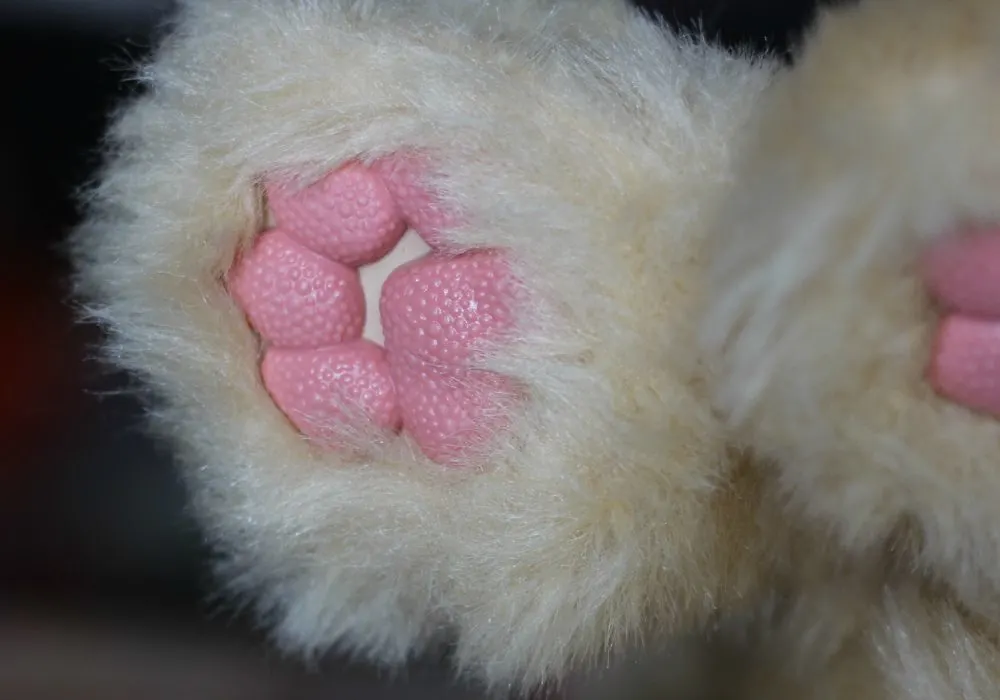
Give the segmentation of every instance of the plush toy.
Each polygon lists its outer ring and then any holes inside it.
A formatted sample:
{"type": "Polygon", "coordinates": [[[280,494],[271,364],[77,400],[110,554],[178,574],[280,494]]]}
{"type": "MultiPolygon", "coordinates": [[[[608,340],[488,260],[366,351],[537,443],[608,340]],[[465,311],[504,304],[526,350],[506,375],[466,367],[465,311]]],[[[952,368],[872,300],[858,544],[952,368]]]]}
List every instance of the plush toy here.
{"type": "Polygon", "coordinates": [[[233,595],[251,600],[282,648],[309,656],[340,647],[391,667],[445,644],[459,671],[494,690],[528,691],[672,636],[705,630],[740,643],[754,661],[739,690],[748,698],[986,698],[998,684],[1000,424],[992,418],[998,238],[990,235],[1000,184],[1000,4],[986,0],[871,0],[824,14],[791,69],[680,37],[618,0],[188,0],[142,79],[148,91],[121,112],[111,132],[108,164],[92,191],[88,219],[76,240],[81,285],[91,316],[107,326],[107,355],[150,388],[152,422],[181,452],[197,512],[218,550],[220,575],[233,595]]]}

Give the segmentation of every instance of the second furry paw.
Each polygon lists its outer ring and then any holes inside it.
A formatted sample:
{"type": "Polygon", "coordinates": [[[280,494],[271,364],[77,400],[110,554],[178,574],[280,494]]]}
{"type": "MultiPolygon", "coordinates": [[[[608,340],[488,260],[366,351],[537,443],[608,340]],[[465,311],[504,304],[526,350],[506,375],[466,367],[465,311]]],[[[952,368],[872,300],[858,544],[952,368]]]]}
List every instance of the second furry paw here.
{"type": "Polygon", "coordinates": [[[997,243],[996,224],[1000,219],[1000,97],[992,70],[1000,54],[995,38],[1000,22],[1000,5],[976,0],[948,3],[876,0],[825,14],[795,68],[780,76],[762,104],[737,168],[736,184],[715,227],[715,257],[702,340],[716,368],[716,397],[738,439],[778,466],[778,481],[802,515],[831,526],[851,553],[902,551],[907,565],[949,583],[971,608],[993,615],[1000,584],[1000,544],[994,503],[1000,494],[1000,421],[996,421],[997,243]]]}

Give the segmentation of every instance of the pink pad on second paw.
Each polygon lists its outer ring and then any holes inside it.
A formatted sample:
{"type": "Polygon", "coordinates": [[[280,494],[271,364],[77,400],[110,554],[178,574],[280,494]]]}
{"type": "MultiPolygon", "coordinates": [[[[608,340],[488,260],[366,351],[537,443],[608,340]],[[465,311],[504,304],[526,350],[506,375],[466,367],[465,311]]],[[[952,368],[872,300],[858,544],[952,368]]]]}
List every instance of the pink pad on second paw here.
{"type": "Polygon", "coordinates": [[[338,429],[362,421],[370,422],[384,430],[398,430],[402,421],[394,383],[384,349],[370,342],[362,340],[324,348],[309,350],[269,350],[261,366],[263,381],[276,404],[304,435],[325,442],[337,442],[338,429]]]}
{"type": "Polygon", "coordinates": [[[984,320],[960,316],[950,316],[941,324],[929,373],[932,386],[945,397],[971,409],[1000,416],[1000,321],[984,320]]]}
{"type": "Polygon", "coordinates": [[[951,236],[932,246],[924,257],[924,280],[929,290],[941,304],[950,310],[969,315],[1000,318],[1000,228],[993,227],[968,230],[951,236]]]}
{"type": "Polygon", "coordinates": [[[261,236],[230,276],[230,290],[260,335],[270,344],[285,348],[313,348],[361,338],[366,312],[364,294],[357,271],[320,256],[302,247],[279,229],[261,236]]]}
{"type": "Polygon", "coordinates": [[[359,164],[351,164],[331,173],[317,183],[300,191],[292,191],[281,185],[273,185],[268,188],[269,206],[277,224],[293,238],[315,252],[352,267],[373,263],[386,255],[399,241],[407,227],[399,207],[380,176],[359,164]]]}

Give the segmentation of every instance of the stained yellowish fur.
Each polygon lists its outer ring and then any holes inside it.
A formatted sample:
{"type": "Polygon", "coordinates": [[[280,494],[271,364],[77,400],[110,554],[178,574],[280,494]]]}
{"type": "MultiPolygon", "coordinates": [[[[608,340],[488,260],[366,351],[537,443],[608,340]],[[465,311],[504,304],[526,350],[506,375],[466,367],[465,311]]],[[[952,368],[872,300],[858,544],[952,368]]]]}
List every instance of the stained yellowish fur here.
{"type": "Polygon", "coordinates": [[[651,641],[715,626],[762,662],[744,690],[751,697],[794,697],[862,684],[867,698],[959,698],[964,683],[985,693],[996,674],[996,648],[987,639],[997,556],[989,520],[999,426],[934,399],[921,381],[931,313],[908,267],[921,244],[959,216],[988,216],[996,93],[987,89],[996,13],[988,3],[872,2],[825,19],[797,68],[789,72],[673,34],[616,0],[189,0],[143,78],[149,92],[121,111],[77,246],[81,286],[92,317],[107,326],[109,358],[140,376],[151,391],[153,424],[179,447],[201,519],[220,552],[220,575],[233,592],[253,600],[281,646],[310,655],[338,646],[394,666],[442,641],[454,642],[458,668],[496,690],[556,681],[651,641]],[[483,355],[482,366],[512,375],[528,386],[530,399],[469,471],[446,470],[427,461],[405,440],[374,433],[353,435],[354,451],[324,451],[302,439],[269,400],[256,372],[260,347],[222,283],[226,271],[268,218],[259,183],[268,175],[291,175],[304,185],[351,159],[367,160],[402,150],[424,152],[436,168],[428,183],[465,215],[450,237],[457,248],[504,247],[525,290],[514,341],[483,355]],[[949,585],[928,594],[915,568],[927,567],[949,585]],[[775,663],[781,649],[795,649],[796,664],[775,663]]]}

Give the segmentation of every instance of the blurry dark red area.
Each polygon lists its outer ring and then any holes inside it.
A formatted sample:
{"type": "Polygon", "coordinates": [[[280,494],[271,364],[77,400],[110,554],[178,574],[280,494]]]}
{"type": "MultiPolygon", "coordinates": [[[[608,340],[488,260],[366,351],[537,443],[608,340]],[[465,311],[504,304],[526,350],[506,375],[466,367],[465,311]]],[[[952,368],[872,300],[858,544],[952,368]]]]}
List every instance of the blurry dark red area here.
{"type": "Polygon", "coordinates": [[[0,467],[6,477],[29,467],[33,452],[48,440],[58,440],[64,424],[83,408],[79,369],[83,343],[82,329],[74,328],[72,311],[64,299],[66,293],[62,267],[36,252],[22,252],[0,265],[0,370],[5,375],[0,384],[0,453],[3,457],[0,467]]]}
{"type": "Polygon", "coordinates": [[[41,599],[43,605],[88,606],[88,596],[146,598],[155,609],[157,599],[175,595],[196,600],[200,551],[184,517],[183,497],[166,454],[155,449],[136,429],[141,414],[135,403],[119,398],[123,382],[92,360],[99,337],[97,329],[80,323],[72,301],[71,266],[65,254],[67,237],[79,221],[78,191],[98,166],[98,147],[111,109],[133,89],[124,72],[150,41],[141,34],[111,34],[67,24],[47,23],[41,18],[36,22],[0,26],[0,58],[5,66],[4,107],[0,114],[0,285],[0,598],[17,602],[25,596],[41,599]]]}
{"type": "Polygon", "coordinates": [[[86,50],[88,39],[78,36],[55,37],[42,30],[3,31],[0,52],[5,64],[5,107],[0,113],[0,208],[4,213],[4,223],[0,228],[0,392],[0,475],[9,491],[11,477],[37,469],[86,413],[84,329],[76,324],[69,297],[69,263],[59,252],[77,217],[74,193],[91,166],[92,146],[80,148],[87,140],[99,138],[108,93],[92,91],[101,73],[100,64],[65,60],[86,50]]]}

